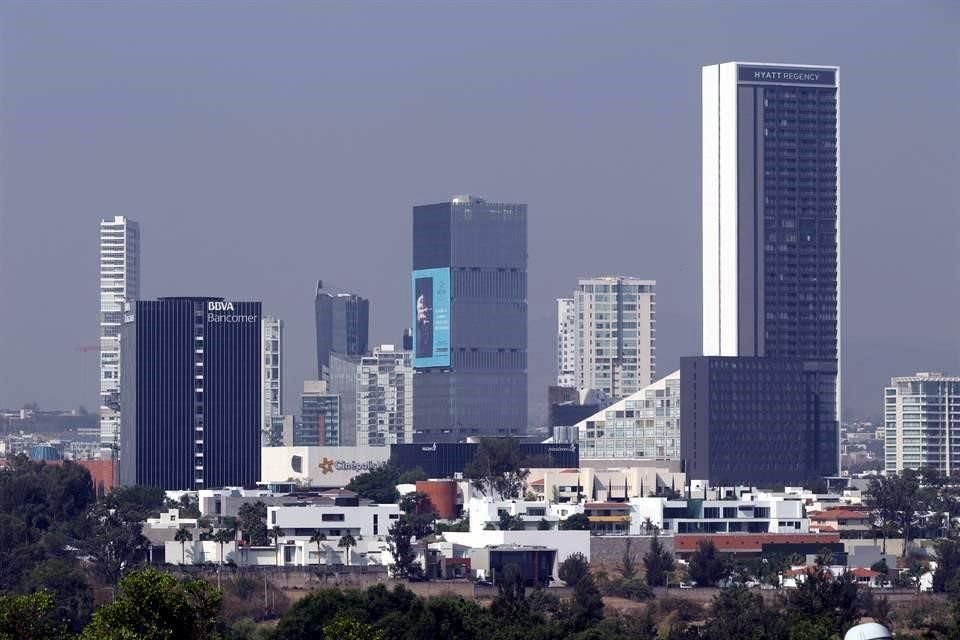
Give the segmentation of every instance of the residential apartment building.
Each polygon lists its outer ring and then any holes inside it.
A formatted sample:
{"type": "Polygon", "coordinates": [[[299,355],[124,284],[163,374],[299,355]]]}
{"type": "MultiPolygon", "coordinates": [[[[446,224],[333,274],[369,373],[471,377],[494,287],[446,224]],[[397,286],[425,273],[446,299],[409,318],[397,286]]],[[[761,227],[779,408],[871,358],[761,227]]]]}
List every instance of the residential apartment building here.
{"type": "Polygon", "coordinates": [[[933,468],[946,476],[960,470],[960,377],[946,375],[936,372],[919,372],[912,376],[892,378],[884,393],[885,439],[885,469],[887,473],[897,473],[907,469],[933,468]]]}
{"type": "Polygon", "coordinates": [[[580,421],[577,425],[581,459],[601,459],[634,458],[680,461],[680,397],[681,389],[680,370],[675,372],[580,421]]]}
{"type": "Polygon", "coordinates": [[[579,279],[574,297],[574,378],[575,386],[585,389],[597,389],[616,399],[627,397],[653,382],[656,368],[655,343],[655,281],[616,276],[579,279]]]}
{"type": "Polygon", "coordinates": [[[557,335],[556,339],[557,359],[557,372],[556,385],[560,387],[576,387],[576,377],[575,373],[576,361],[576,308],[574,298],[558,298],[556,302],[557,306],[557,335]]]}
{"type": "Polygon", "coordinates": [[[99,389],[100,399],[99,422],[101,443],[115,448],[119,448],[120,416],[121,356],[120,336],[125,307],[140,298],[140,231],[139,224],[122,216],[100,220],[99,255],[99,389]]]}
{"type": "Polygon", "coordinates": [[[397,349],[392,345],[381,345],[373,351],[372,355],[361,358],[357,371],[356,386],[357,446],[399,444],[413,442],[413,372],[411,352],[397,349]]]}
{"type": "Polygon", "coordinates": [[[309,380],[304,382],[301,398],[301,419],[294,427],[294,446],[335,446],[342,445],[341,438],[341,396],[328,390],[328,382],[320,380],[309,380]]]}
{"type": "Polygon", "coordinates": [[[271,445],[278,424],[282,430],[283,412],[282,408],[283,328],[283,322],[271,316],[265,316],[262,320],[261,334],[262,338],[262,362],[261,377],[263,386],[262,395],[262,421],[261,425],[262,441],[265,446],[271,445]]]}

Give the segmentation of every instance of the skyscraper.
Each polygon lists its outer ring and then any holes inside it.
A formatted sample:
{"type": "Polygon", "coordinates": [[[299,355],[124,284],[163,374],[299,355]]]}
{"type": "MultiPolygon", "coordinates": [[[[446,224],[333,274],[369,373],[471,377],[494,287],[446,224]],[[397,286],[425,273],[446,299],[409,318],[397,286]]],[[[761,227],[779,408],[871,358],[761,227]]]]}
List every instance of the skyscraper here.
{"type": "Polygon", "coordinates": [[[315,299],[315,310],[318,372],[318,379],[325,380],[329,378],[330,354],[334,353],[346,356],[361,356],[367,354],[369,313],[369,301],[355,294],[324,286],[322,281],[318,281],[315,299]]]}
{"type": "Polygon", "coordinates": [[[556,385],[562,387],[576,387],[575,370],[576,336],[576,313],[575,302],[573,298],[559,298],[556,300],[557,306],[557,336],[556,340],[557,356],[557,374],[556,385]]]}
{"type": "Polygon", "coordinates": [[[178,297],[136,302],[122,330],[123,358],[120,479],[122,484],[134,484],[178,490],[252,485],[259,479],[263,394],[262,369],[261,302],[231,302],[219,297],[178,297]]]}
{"type": "Polygon", "coordinates": [[[99,308],[100,339],[99,344],[100,442],[105,445],[119,446],[120,413],[121,355],[120,335],[125,305],[140,298],[140,236],[138,223],[121,216],[100,220],[99,253],[100,257],[99,308]]]}
{"type": "Polygon", "coordinates": [[[888,474],[901,472],[905,469],[933,468],[946,477],[960,471],[960,377],[933,372],[919,372],[912,376],[892,378],[890,385],[885,390],[885,469],[888,474]]]}
{"type": "Polygon", "coordinates": [[[283,322],[271,316],[263,316],[261,330],[263,350],[261,362],[262,366],[262,422],[261,429],[263,436],[263,442],[266,446],[271,440],[271,434],[275,432],[275,427],[283,414],[282,407],[282,395],[283,387],[282,376],[283,354],[283,322]]]}
{"type": "Polygon", "coordinates": [[[471,436],[500,436],[524,434],[527,422],[527,207],[523,204],[494,203],[470,196],[458,196],[447,202],[413,207],[413,256],[412,295],[414,322],[414,421],[417,441],[460,441],[471,436]]]}
{"type": "Polygon", "coordinates": [[[615,399],[624,398],[651,384],[655,375],[655,281],[617,276],[579,279],[575,296],[575,316],[574,376],[576,386],[583,389],[596,389],[615,399]]]}
{"type": "Polygon", "coordinates": [[[413,441],[413,383],[412,352],[398,349],[391,345],[382,345],[373,350],[372,355],[363,357],[360,362],[356,377],[357,427],[356,444],[360,446],[367,445],[385,445],[409,443],[413,441]]]}
{"type": "MultiPolygon", "coordinates": [[[[838,113],[839,71],[838,67],[731,62],[702,68],[703,164],[703,356],[775,358],[800,362],[813,410],[812,423],[803,431],[809,439],[808,475],[834,474],[838,470],[839,358],[838,113]]],[[[763,369],[765,365],[753,363],[746,371],[763,369]]],[[[793,370],[787,364],[774,370],[793,370]]],[[[769,431],[783,428],[770,423],[769,431]]],[[[717,365],[718,375],[728,369],[717,365]]]]}

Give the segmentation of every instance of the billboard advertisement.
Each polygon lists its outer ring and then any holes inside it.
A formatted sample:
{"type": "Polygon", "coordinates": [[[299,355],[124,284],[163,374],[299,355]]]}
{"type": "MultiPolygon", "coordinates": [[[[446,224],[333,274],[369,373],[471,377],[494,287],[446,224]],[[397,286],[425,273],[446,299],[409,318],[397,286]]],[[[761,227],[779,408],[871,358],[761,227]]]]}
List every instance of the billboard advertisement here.
{"type": "Polygon", "coordinates": [[[413,345],[414,355],[413,367],[418,368],[441,367],[450,367],[450,268],[445,268],[415,270],[412,275],[413,283],[414,317],[413,345]]]}

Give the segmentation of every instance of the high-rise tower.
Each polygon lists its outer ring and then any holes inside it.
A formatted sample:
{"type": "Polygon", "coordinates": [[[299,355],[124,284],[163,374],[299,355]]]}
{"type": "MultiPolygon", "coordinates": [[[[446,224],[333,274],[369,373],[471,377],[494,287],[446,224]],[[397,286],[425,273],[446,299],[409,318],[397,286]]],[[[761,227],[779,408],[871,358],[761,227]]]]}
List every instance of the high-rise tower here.
{"type": "Polygon", "coordinates": [[[222,298],[182,297],[136,302],[123,326],[122,443],[120,466],[120,483],[160,487],[169,490],[189,490],[234,486],[251,486],[259,480],[263,413],[263,348],[261,302],[231,302],[222,298]]]}
{"type": "MultiPolygon", "coordinates": [[[[702,68],[703,356],[755,359],[728,366],[715,359],[710,366],[712,384],[722,384],[727,373],[742,397],[728,396],[712,428],[719,447],[738,449],[744,463],[758,470],[758,459],[747,454],[748,449],[774,451],[800,462],[791,479],[801,480],[838,471],[839,364],[839,226],[838,111],[839,71],[838,67],[731,62],[702,68]],[[763,404],[777,402],[772,396],[743,391],[768,385],[778,375],[790,389],[778,403],[793,405],[792,420],[805,426],[782,434],[786,423],[762,423],[763,404]],[[717,431],[739,402],[740,412],[730,436],[720,438],[717,431]],[[751,371],[757,374],[756,386],[745,382],[751,371]]],[[[745,480],[731,465],[722,473],[724,481],[745,480]]],[[[684,393],[693,403],[693,380],[684,380],[684,393]]],[[[705,435],[708,416],[699,410],[701,438],[705,435]]],[[[685,428],[682,447],[694,446],[685,428]]],[[[689,371],[699,370],[691,360],[689,371]]]]}
{"type": "Polygon", "coordinates": [[[413,207],[413,256],[412,295],[414,323],[414,436],[417,441],[459,441],[472,436],[503,436],[524,434],[527,421],[527,208],[525,204],[494,203],[470,196],[458,196],[447,202],[413,207]]]}
{"type": "Polygon", "coordinates": [[[369,301],[359,295],[329,287],[324,287],[323,282],[319,280],[315,297],[315,312],[317,345],[318,379],[328,380],[330,373],[330,353],[358,357],[367,354],[369,314],[369,301]]]}
{"type": "Polygon", "coordinates": [[[596,389],[615,399],[622,399],[652,384],[655,374],[655,281],[618,276],[579,279],[575,296],[575,347],[574,352],[575,386],[584,389],[596,389]]]}
{"type": "Polygon", "coordinates": [[[120,334],[125,305],[136,301],[140,295],[140,236],[138,223],[121,216],[100,220],[99,257],[99,311],[100,339],[99,346],[100,440],[103,445],[119,447],[121,355],[120,334]]]}

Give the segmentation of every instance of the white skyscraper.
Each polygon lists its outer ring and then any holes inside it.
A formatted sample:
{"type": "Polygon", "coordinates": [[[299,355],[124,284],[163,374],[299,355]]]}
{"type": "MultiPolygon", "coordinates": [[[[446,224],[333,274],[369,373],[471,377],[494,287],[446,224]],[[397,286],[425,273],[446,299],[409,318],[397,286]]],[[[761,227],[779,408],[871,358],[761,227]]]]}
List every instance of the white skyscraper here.
{"type": "Polygon", "coordinates": [[[283,336],[283,321],[271,316],[264,316],[261,321],[261,337],[263,344],[263,350],[261,364],[262,369],[261,374],[263,389],[261,398],[262,406],[262,431],[264,439],[264,444],[268,444],[272,432],[282,425],[282,358],[283,336]]]}
{"type": "Polygon", "coordinates": [[[100,273],[99,290],[100,356],[99,360],[100,414],[100,439],[103,444],[119,446],[120,410],[119,398],[120,384],[120,329],[123,322],[125,305],[139,299],[140,293],[140,241],[139,224],[118,215],[111,220],[105,219],[100,221],[100,273]]]}
{"type": "Polygon", "coordinates": [[[557,298],[557,305],[557,386],[572,387],[576,386],[575,370],[576,328],[576,312],[574,298],[557,298]]]}
{"type": "Polygon", "coordinates": [[[618,400],[634,393],[653,382],[656,367],[655,350],[655,281],[616,276],[579,279],[574,299],[576,328],[574,366],[575,386],[584,389],[597,389],[618,400]]]}
{"type": "Polygon", "coordinates": [[[372,355],[361,358],[357,371],[356,414],[356,446],[402,444],[413,442],[413,379],[412,352],[397,349],[392,345],[381,345],[373,351],[372,355]]]}
{"type": "Polygon", "coordinates": [[[948,477],[960,470],[960,377],[928,372],[919,372],[912,376],[893,378],[889,387],[885,388],[885,469],[888,474],[901,472],[905,469],[931,468],[948,477]]]}

